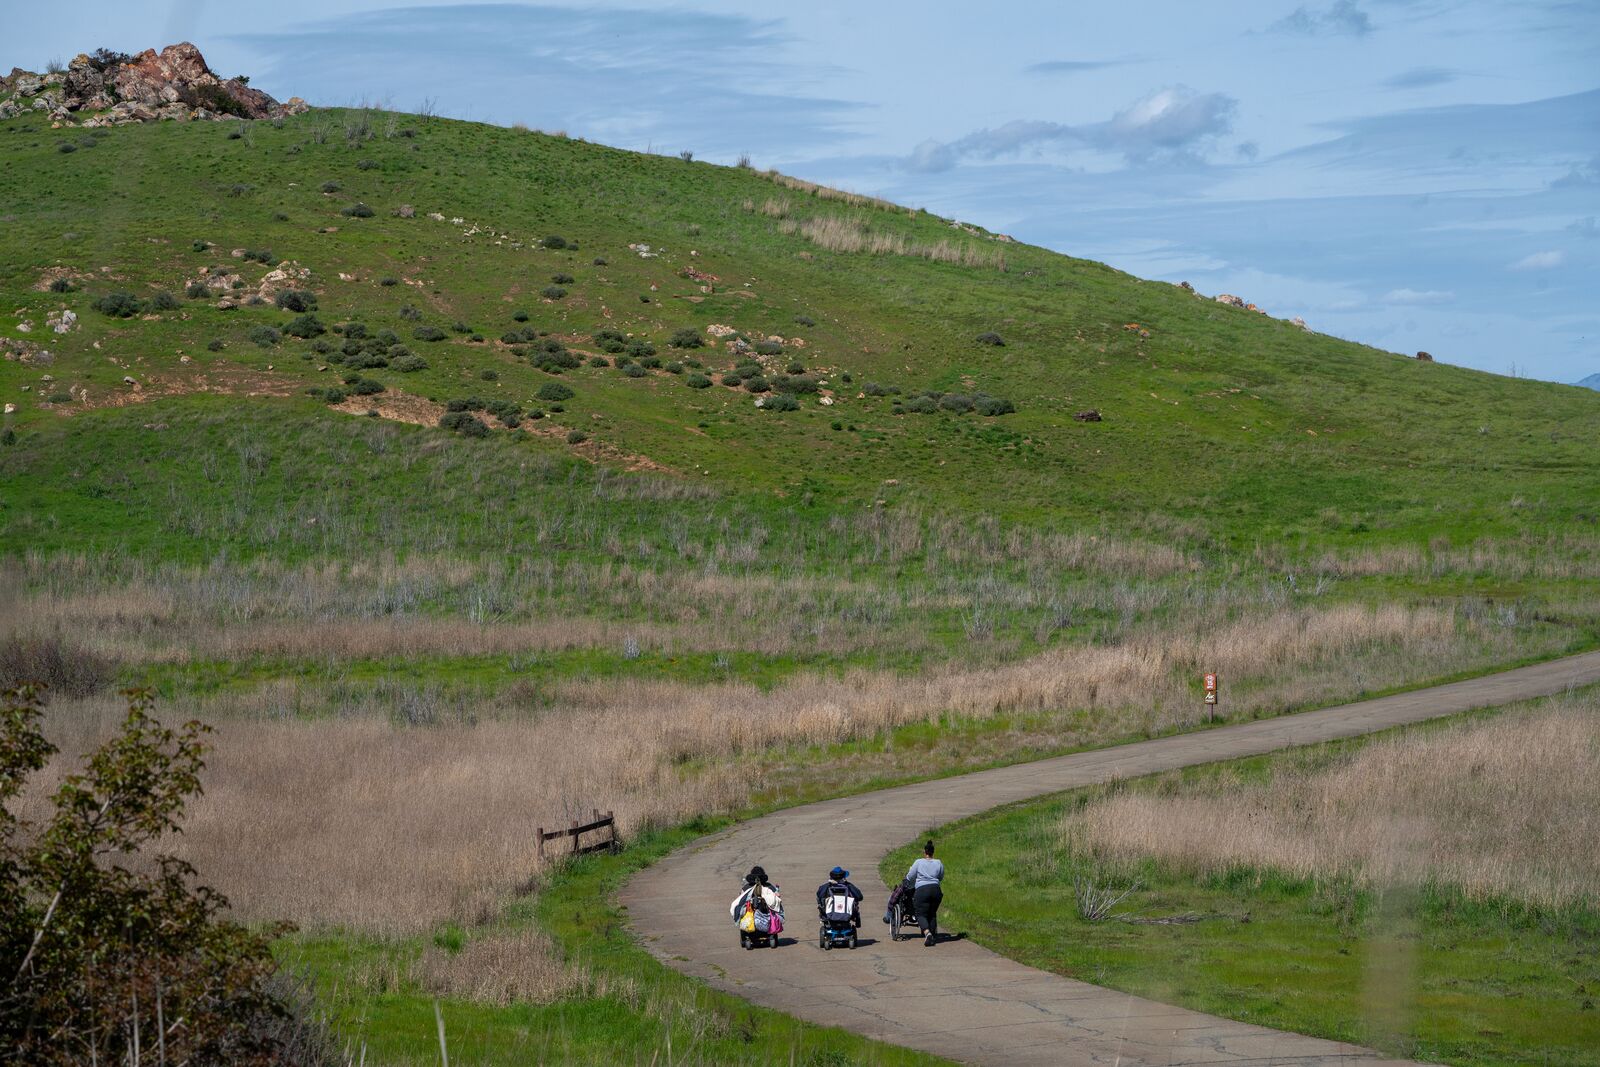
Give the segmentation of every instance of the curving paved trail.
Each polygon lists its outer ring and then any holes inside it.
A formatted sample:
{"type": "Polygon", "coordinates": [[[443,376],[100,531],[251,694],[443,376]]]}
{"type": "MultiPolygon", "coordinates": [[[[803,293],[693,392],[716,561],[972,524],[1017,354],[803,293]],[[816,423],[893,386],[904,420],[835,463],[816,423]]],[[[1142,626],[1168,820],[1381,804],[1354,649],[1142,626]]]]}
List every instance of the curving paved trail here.
{"type": "MultiPolygon", "coordinates": [[[[871,1037],[970,1063],[1016,1065],[1315,1065],[1395,1063],[1359,1047],[1239,1023],[1135,997],[1029,968],[968,942],[948,941],[929,949],[916,940],[891,944],[879,919],[886,895],[875,873],[883,855],[932,827],[1011,802],[1095,783],[1347,737],[1483,707],[1557,693],[1571,686],[1600,682],[1600,651],[1374,700],[1038,761],[778,811],[700,840],[636,874],[620,895],[634,929],[649,950],[669,965],[727,991],[818,1024],[843,1027],[871,1037]],[[787,889],[793,936],[777,949],[741,950],[726,910],[745,871],[759,862],[787,889]],[[852,869],[868,895],[861,948],[823,953],[817,946],[810,892],[835,862],[852,869]]],[[[959,901],[961,871],[951,871],[950,892],[959,901]]]]}

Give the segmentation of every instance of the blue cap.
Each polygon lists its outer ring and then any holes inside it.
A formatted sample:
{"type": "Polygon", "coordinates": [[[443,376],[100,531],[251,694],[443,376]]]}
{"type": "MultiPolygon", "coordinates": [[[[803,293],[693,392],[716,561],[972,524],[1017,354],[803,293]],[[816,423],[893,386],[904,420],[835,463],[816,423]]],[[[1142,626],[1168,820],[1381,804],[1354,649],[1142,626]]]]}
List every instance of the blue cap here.
{"type": "Polygon", "coordinates": [[[848,878],[850,872],[836,865],[830,872],[830,878],[840,880],[848,878]]]}

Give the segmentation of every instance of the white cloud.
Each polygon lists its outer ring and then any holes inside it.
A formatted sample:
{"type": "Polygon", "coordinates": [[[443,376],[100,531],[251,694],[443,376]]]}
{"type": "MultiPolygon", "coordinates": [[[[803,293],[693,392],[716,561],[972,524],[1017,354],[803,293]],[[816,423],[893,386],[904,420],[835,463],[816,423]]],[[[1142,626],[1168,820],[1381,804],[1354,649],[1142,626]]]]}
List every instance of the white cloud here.
{"type": "Polygon", "coordinates": [[[1450,303],[1455,300],[1456,295],[1453,291],[1437,290],[1416,290],[1408,288],[1392,289],[1381,298],[1381,303],[1397,306],[1412,306],[1450,303]]]}
{"type": "Polygon", "coordinates": [[[1369,16],[1361,10],[1353,0],[1338,0],[1327,9],[1318,10],[1302,6],[1269,27],[1272,31],[1310,36],[1332,36],[1337,35],[1364,36],[1372,32],[1373,27],[1369,16]]]}
{"type": "Polygon", "coordinates": [[[1565,252],[1558,250],[1551,250],[1533,253],[1510,264],[1508,269],[1519,271],[1546,270],[1557,268],[1563,265],[1566,259],[1565,252]]]}

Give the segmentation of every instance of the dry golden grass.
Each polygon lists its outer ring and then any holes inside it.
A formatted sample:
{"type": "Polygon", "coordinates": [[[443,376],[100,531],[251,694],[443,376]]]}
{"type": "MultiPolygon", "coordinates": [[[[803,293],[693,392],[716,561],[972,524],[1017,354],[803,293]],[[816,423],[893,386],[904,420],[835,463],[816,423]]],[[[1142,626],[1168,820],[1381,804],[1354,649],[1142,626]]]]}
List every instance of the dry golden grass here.
{"type": "Polygon", "coordinates": [[[588,991],[594,979],[561,958],[561,953],[546,935],[533,928],[523,928],[475,938],[454,952],[438,945],[431,945],[412,963],[409,977],[431,994],[503,1006],[515,1003],[548,1003],[576,993],[588,991]]]}
{"type": "Polygon", "coordinates": [[[931,243],[912,241],[902,234],[875,230],[867,220],[858,217],[828,214],[800,220],[784,217],[777,226],[780,233],[801,236],[822,248],[835,252],[910,256],[971,267],[982,267],[1006,270],[1006,258],[1001,248],[980,246],[967,242],[954,242],[944,239],[931,243]]]}
{"type": "Polygon", "coordinates": [[[1267,785],[1227,781],[1178,795],[1120,794],[1063,820],[1063,838],[1102,857],[1123,861],[1152,856],[1193,872],[1208,873],[1243,866],[1274,869],[1302,877],[1349,876],[1366,885],[1450,883],[1477,897],[1500,897],[1553,906],[1600,901],[1600,697],[1554,699],[1538,711],[1513,713],[1487,722],[1398,735],[1368,744],[1329,768],[1280,773],[1267,785]]]}
{"type": "MultiPolygon", "coordinates": [[[[1085,745],[1169,727],[1197,716],[1193,677],[1202,664],[1229,677],[1232,711],[1264,710],[1355,695],[1355,689],[1412,680],[1419,661],[1439,670],[1493,663],[1515,648],[1513,632],[1459,622],[1442,609],[1334,607],[1140,634],[1113,646],[1077,646],[995,667],[933,669],[911,678],[883,672],[798,676],[768,692],[743,683],[701,686],[633,680],[571,682],[554,692],[554,707],[507,708],[495,719],[454,718],[439,726],[411,729],[360,715],[357,701],[318,705],[339,717],[304,720],[234,719],[201,709],[219,725],[202,796],[172,847],[230,896],[241,914],[391,932],[413,931],[447,918],[471,922],[491,915],[507,893],[528,885],[538,870],[533,827],[563,824],[596,808],[615,810],[625,833],[706,813],[736,810],[748,802],[752,773],[771,752],[874,736],[894,727],[952,715],[979,720],[1008,713],[1056,714],[1073,724],[1051,737],[1059,745],[1085,745]]],[[[82,752],[110,731],[121,713],[113,699],[53,705],[48,724],[65,752],[82,752]]],[[[799,786],[826,779],[830,769],[809,757],[790,761],[783,779],[799,786]]],[[[996,744],[1028,740],[1001,733],[996,744]]]]}

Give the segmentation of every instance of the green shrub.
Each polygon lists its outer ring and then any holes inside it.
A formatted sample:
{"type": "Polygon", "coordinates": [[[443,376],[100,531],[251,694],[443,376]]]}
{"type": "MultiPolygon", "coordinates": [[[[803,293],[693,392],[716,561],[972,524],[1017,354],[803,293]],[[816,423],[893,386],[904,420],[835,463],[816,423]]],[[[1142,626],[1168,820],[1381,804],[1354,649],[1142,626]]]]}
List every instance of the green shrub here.
{"type": "Polygon", "coordinates": [[[246,249],[241,257],[246,260],[257,262],[270,267],[275,265],[279,261],[269,249],[246,249]]]}
{"type": "Polygon", "coordinates": [[[423,318],[421,310],[411,305],[407,304],[401,307],[398,312],[399,317],[411,321],[419,321],[423,318]]]}
{"type": "Polygon", "coordinates": [[[682,363],[676,362],[669,362],[665,364],[664,369],[667,373],[677,375],[684,373],[684,367],[682,363]]]}
{"type": "Polygon", "coordinates": [[[58,152],[65,154],[69,154],[77,151],[79,147],[75,144],[70,142],[62,142],[58,144],[58,152]]]}
{"type": "Polygon", "coordinates": [[[945,410],[960,413],[965,413],[973,410],[974,402],[972,397],[964,394],[949,394],[942,397],[939,401],[939,406],[945,410]]]}
{"type": "Polygon", "coordinates": [[[703,374],[699,373],[691,373],[686,376],[684,380],[685,385],[694,389],[704,389],[708,388],[713,384],[710,378],[703,374]]]}
{"type": "Polygon", "coordinates": [[[815,326],[815,322],[813,318],[804,314],[794,316],[794,322],[798,325],[805,327],[811,327],[815,326]]]}
{"type": "Polygon", "coordinates": [[[265,348],[271,347],[279,343],[281,336],[278,330],[269,326],[259,325],[250,329],[247,335],[248,339],[259,346],[265,348]]]}
{"type": "Polygon", "coordinates": [[[382,287],[393,287],[399,284],[399,280],[392,276],[387,276],[379,280],[382,287]]]}
{"type": "Polygon", "coordinates": [[[321,191],[325,194],[330,194],[338,192],[342,189],[342,185],[337,180],[328,180],[321,185],[321,191]]]}
{"type": "Polygon", "coordinates": [[[314,353],[325,355],[334,351],[333,347],[328,341],[320,339],[312,343],[311,348],[314,353]]]}
{"type": "Polygon", "coordinates": [[[575,282],[575,278],[569,274],[563,273],[557,273],[551,276],[551,281],[556,285],[570,285],[575,282]]]}
{"type": "Polygon", "coordinates": [[[211,247],[209,242],[198,239],[192,242],[192,250],[196,252],[202,252],[206,251],[211,247]]]}
{"type": "Polygon", "coordinates": [[[390,364],[392,369],[401,373],[412,373],[428,369],[428,364],[422,356],[407,352],[405,355],[391,357],[390,364]]]}
{"type": "Polygon", "coordinates": [[[366,378],[358,378],[352,382],[346,383],[350,386],[350,390],[354,395],[365,396],[378,394],[385,391],[385,386],[377,380],[366,378]]]}
{"type": "Polygon", "coordinates": [[[468,334],[472,333],[472,327],[463,321],[458,320],[453,323],[451,328],[453,332],[460,334],[468,334]]]}
{"type": "Polygon", "coordinates": [[[869,396],[878,397],[898,394],[902,391],[898,386],[882,384],[870,381],[864,384],[862,391],[869,396]]]}
{"type": "Polygon", "coordinates": [[[590,358],[588,361],[589,366],[599,368],[607,367],[611,365],[610,361],[604,356],[597,355],[590,358]]]}
{"type": "Polygon", "coordinates": [[[762,405],[762,410],[769,411],[793,411],[799,409],[799,402],[792,394],[780,393],[768,397],[762,405]]]}
{"type": "Polygon", "coordinates": [[[564,298],[567,294],[567,290],[559,286],[553,285],[541,289],[541,295],[548,299],[557,300],[564,298]]]}
{"type": "Polygon", "coordinates": [[[927,395],[912,398],[904,403],[904,410],[918,414],[935,414],[938,409],[937,401],[927,395]]]}
{"type": "Polygon", "coordinates": [[[806,368],[804,364],[798,360],[791,360],[786,369],[787,373],[791,375],[799,375],[806,373],[806,368]]]}
{"type": "Polygon", "coordinates": [[[1005,345],[1005,341],[998,333],[990,331],[978,335],[975,340],[980,344],[999,347],[1005,345]]]}
{"type": "Polygon", "coordinates": [[[756,343],[753,347],[757,354],[770,356],[781,354],[784,350],[781,343],[763,340],[756,343]]]}
{"type": "Polygon", "coordinates": [[[479,419],[467,411],[450,411],[440,417],[439,423],[441,427],[458,433],[464,436],[477,438],[488,437],[489,428],[479,419]]]}
{"type": "Polygon", "coordinates": [[[722,385],[730,387],[738,387],[742,382],[741,377],[735,373],[723,374],[720,380],[722,385]]]}
{"type": "Polygon", "coordinates": [[[525,310],[521,310],[519,309],[513,313],[512,318],[518,322],[527,322],[529,319],[529,313],[525,310]]]}
{"type": "Polygon", "coordinates": [[[1016,409],[1012,401],[984,394],[978,394],[974,399],[974,405],[977,412],[982,416],[991,417],[1014,413],[1016,409]]]}
{"type": "Polygon", "coordinates": [[[659,357],[653,356],[646,356],[637,360],[639,366],[649,369],[659,369],[662,365],[662,361],[659,357]]]}
{"type": "Polygon", "coordinates": [[[641,378],[647,376],[648,371],[643,367],[635,363],[626,365],[622,369],[622,373],[626,376],[632,378],[641,378]]]}
{"type": "Polygon", "coordinates": [[[412,331],[412,335],[415,339],[426,342],[437,342],[445,339],[447,335],[445,331],[435,326],[429,325],[422,325],[417,327],[412,331]]]}
{"type": "Polygon", "coordinates": [[[499,377],[498,372],[493,369],[486,368],[479,372],[479,379],[488,382],[498,381],[499,377]]]}
{"type": "Polygon", "coordinates": [[[72,402],[75,398],[70,391],[56,391],[48,395],[47,402],[54,404],[63,404],[72,402]]]}
{"type": "Polygon", "coordinates": [[[673,334],[668,343],[670,347],[682,349],[700,348],[706,344],[700,329],[689,327],[676,330],[673,334]]]}
{"type": "Polygon", "coordinates": [[[284,328],[283,332],[291,336],[306,339],[310,339],[318,336],[325,332],[325,328],[314,314],[303,314],[291,320],[284,328]]]}
{"type": "Polygon", "coordinates": [[[498,399],[485,403],[485,410],[490,414],[498,418],[503,418],[508,415],[521,415],[521,408],[516,402],[504,399],[498,399]]]}
{"type": "Polygon", "coordinates": [[[49,286],[50,291],[54,293],[67,293],[73,291],[75,287],[73,283],[70,279],[63,277],[59,277],[52,280],[49,286]]]}
{"type": "Polygon", "coordinates": [[[314,387],[307,390],[307,394],[322,400],[329,404],[337,404],[342,402],[346,399],[348,394],[343,389],[335,387],[322,388],[314,387]]]}
{"type": "Polygon", "coordinates": [[[225,343],[219,338],[212,338],[207,345],[207,350],[214,352],[219,352],[225,349],[225,343]]]}
{"type": "Polygon", "coordinates": [[[649,340],[635,339],[628,344],[627,349],[629,355],[635,358],[647,358],[656,354],[656,348],[649,340]]]}
{"type": "Polygon", "coordinates": [[[286,289],[278,292],[274,298],[275,305],[280,309],[296,313],[303,313],[315,310],[317,302],[315,294],[303,290],[286,289]]]}
{"type": "Polygon", "coordinates": [[[568,443],[574,445],[583,443],[588,439],[588,435],[583,431],[574,429],[569,432],[566,439],[568,443]]]}
{"type": "Polygon", "coordinates": [[[770,384],[765,377],[759,375],[744,380],[743,385],[747,391],[758,394],[766,392],[770,390],[770,384]]]}
{"type": "Polygon", "coordinates": [[[185,289],[185,295],[191,299],[202,299],[207,298],[210,294],[210,289],[203,281],[196,280],[189,282],[185,289]]]}
{"type": "Polygon", "coordinates": [[[374,209],[362,202],[357,202],[347,206],[341,210],[341,214],[347,217],[362,218],[369,218],[375,215],[374,209]]]}
{"type": "Polygon", "coordinates": [[[550,402],[560,402],[573,398],[576,394],[571,388],[559,382],[545,382],[536,393],[538,399],[550,402]]]}
{"type": "Polygon", "coordinates": [[[831,429],[835,431],[842,431],[844,428],[844,424],[840,421],[835,420],[831,424],[831,429]]]}
{"type": "Polygon", "coordinates": [[[602,257],[595,257],[592,262],[594,266],[601,267],[607,266],[607,260],[602,257]]]}
{"type": "Polygon", "coordinates": [[[179,301],[168,291],[162,290],[155,293],[149,300],[147,306],[151,309],[157,311],[170,311],[177,310],[180,306],[179,301]]]}
{"type": "Polygon", "coordinates": [[[563,237],[559,235],[550,235],[543,238],[541,243],[544,248],[551,249],[563,249],[568,248],[570,243],[563,237]]]}

